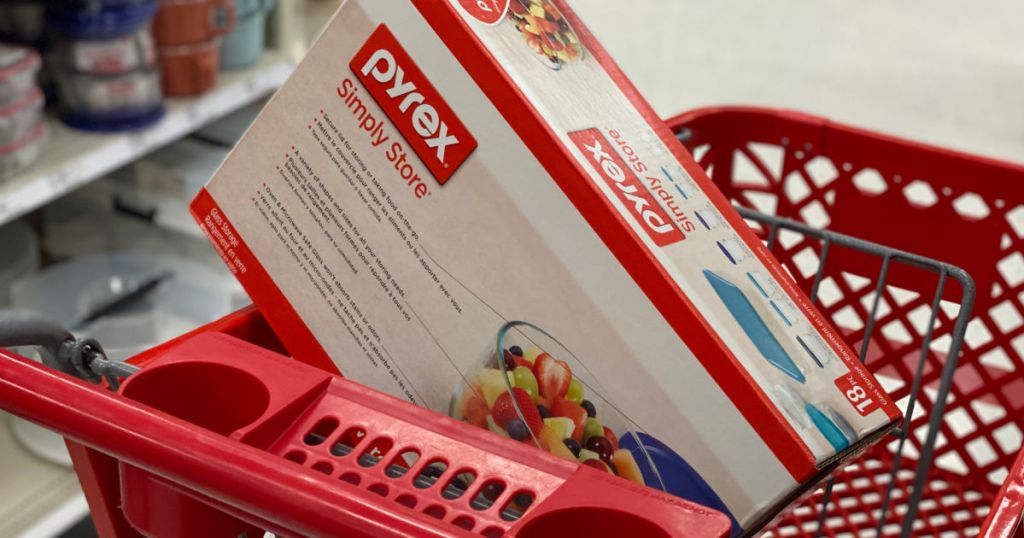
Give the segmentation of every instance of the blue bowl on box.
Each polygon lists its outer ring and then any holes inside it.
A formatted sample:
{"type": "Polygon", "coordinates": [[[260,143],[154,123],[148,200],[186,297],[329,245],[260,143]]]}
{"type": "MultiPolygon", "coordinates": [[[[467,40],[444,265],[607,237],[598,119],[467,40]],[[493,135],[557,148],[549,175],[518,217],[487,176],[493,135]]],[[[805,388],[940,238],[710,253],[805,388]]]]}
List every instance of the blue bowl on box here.
{"type": "Polygon", "coordinates": [[[221,46],[221,68],[227,70],[248,67],[258,62],[265,48],[266,18],[276,5],[276,0],[235,0],[236,16],[236,27],[224,40],[221,46]]]}

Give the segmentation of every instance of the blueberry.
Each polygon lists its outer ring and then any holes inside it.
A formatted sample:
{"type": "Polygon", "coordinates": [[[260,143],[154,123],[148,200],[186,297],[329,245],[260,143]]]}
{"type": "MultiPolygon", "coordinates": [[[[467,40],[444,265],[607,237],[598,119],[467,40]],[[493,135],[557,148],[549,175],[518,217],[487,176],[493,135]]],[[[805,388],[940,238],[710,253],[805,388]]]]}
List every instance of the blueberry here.
{"type": "Polygon", "coordinates": [[[518,441],[524,441],[529,437],[530,433],[528,428],[524,421],[520,419],[512,419],[507,424],[506,429],[510,436],[512,438],[518,441]]]}
{"type": "Polygon", "coordinates": [[[550,417],[551,416],[550,411],[548,408],[543,405],[537,405],[537,409],[539,416],[540,414],[541,419],[545,419],[550,417]]]}
{"type": "Polygon", "coordinates": [[[574,456],[578,457],[582,448],[578,442],[571,438],[568,438],[563,441],[567,448],[572,452],[574,456]]]}
{"type": "Polygon", "coordinates": [[[596,418],[596,409],[593,403],[588,400],[583,400],[580,405],[586,410],[588,417],[592,418],[596,418]]]}
{"type": "Polygon", "coordinates": [[[523,357],[523,350],[518,346],[512,346],[509,348],[509,352],[513,355],[520,357],[523,357]]]}

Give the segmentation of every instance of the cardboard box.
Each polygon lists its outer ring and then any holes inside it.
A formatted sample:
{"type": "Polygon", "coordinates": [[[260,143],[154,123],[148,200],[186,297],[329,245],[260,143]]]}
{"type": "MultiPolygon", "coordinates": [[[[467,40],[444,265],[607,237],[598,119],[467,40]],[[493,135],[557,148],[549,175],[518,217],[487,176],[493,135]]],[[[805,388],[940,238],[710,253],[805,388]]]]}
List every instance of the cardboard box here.
{"type": "MultiPolygon", "coordinates": [[[[477,373],[496,354],[495,335],[512,320],[525,320],[557,339],[592,379],[586,390],[612,403],[635,428],[664,444],[658,465],[670,490],[728,512],[749,532],[759,526],[840,461],[865,446],[899,418],[898,409],[793,283],[562,0],[350,0],[344,5],[289,81],[277,94],[193,206],[193,214],[295,357],[444,413],[461,386],[478,387],[477,373]]],[[[542,391],[554,391],[549,373],[534,372],[542,391]]]]}

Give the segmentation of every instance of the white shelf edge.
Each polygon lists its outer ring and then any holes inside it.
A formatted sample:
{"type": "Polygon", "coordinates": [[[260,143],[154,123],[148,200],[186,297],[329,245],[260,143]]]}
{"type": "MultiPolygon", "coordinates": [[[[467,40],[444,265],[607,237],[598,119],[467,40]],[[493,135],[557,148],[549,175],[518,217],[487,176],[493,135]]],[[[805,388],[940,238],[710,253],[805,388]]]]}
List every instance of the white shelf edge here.
{"type": "Polygon", "coordinates": [[[197,98],[168,100],[166,116],[157,125],[145,130],[122,134],[100,135],[78,132],[56,126],[59,135],[66,139],[62,142],[53,139],[44,149],[42,160],[53,159],[60,161],[58,165],[29,168],[23,175],[0,182],[0,225],[26,214],[75,189],[139,158],[267,95],[281,86],[294,69],[294,63],[283,54],[270,53],[257,67],[237,74],[222,74],[226,79],[212,90],[197,98]],[[45,156],[46,151],[58,151],[75,143],[78,137],[88,149],[80,152],[70,151],[71,155],[45,156]]]}
{"type": "Polygon", "coordinates": [[[20,533],[16,538],[49,538],[59,536],[77,522],[88,515],[89,511],[84,494],[80,493],[69,499],[31,526],[20,533]]]}

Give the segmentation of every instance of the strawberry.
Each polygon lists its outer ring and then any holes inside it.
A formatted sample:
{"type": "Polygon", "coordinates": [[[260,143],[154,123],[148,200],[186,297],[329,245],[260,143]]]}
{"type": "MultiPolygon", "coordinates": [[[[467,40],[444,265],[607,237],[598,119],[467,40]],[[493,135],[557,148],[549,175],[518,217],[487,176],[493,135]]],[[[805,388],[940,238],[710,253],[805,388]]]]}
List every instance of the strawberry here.
{"type": "Polygon", "coordinates": [[[505,428],[509,421],[520,418],[524,420],[532,432],[539,434],[543,426],[543,422],[528,392],[520,388],[513,388],[511,393],[505,392],[498,396],[491,410],[492,417],[498,426],[505,428]],[[522,416],[517,412],[516,407],[513,403],[513,394],[522,416]]]}
{"type": "Polygon", "coordinates": [[[586,410],[582,407],[564,398],[556,398],[552,404],[550,409],[552,416],[559,417],[565,417],[571,419],[576,426],[572,434],[572,438],[578,442],[582,440],[585,422],[588,418],[586,410]]]}
{"type": "Polygon", "coordinates": [[[534,364],[534,372],[538,382],[540,395],[551,402],[560,397],[564,397],[568,391],[572,378],[571,370],[566,362],[555,359],[546,353],[542,353],[537,358],[534,364]]]}

